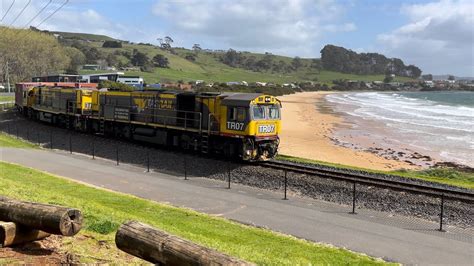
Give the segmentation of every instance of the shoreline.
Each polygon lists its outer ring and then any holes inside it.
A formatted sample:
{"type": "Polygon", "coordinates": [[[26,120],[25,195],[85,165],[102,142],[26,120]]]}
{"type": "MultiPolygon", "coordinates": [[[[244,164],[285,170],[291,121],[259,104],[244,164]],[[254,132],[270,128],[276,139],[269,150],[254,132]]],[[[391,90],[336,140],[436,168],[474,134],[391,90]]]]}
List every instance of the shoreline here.
{"type": "MultiPolygon", "coordinates": [[[[282,131],[280,135],[280,154],[352,166],[376,170],[382,170],[387,171],[403,169],[412,169],[416,170],[423,169],[422,165],[418,165],[408,160],[401,160],[395,153],[399,151],[389,150],[383,147],[376,147],[372,150],[363,149],[355,147],[352,143],[346,143],[339,139],[336,133],[342,130],[351,128],[350,122],[347,122],[341,113],[334,112],[330,104],[325,101],[324,97],[328,94],[339,92],[303,92],[295,94],[286,95],[279,97],[282,103],[282,131]],[[380,151],[388,151],[388,154],[383,155],[380,151]]],[[[418,156],[423,160],[425,157],[421,154],[414,157],[418,156]]],[[[349,136],[349,139],[355,137],[359,136],[349,136]]]]}

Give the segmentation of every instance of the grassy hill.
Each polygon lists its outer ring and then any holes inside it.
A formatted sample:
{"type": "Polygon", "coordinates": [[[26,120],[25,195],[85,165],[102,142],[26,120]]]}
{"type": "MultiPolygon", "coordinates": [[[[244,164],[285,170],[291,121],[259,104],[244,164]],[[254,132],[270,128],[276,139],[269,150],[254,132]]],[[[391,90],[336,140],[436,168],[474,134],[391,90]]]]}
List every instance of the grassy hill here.
{"type": "MultiPolygon", "coordinates": [[[[151,72],[126,72],[127,75],[138,75],[144,77],[147,83],[184,81],[185,82],[199,80],[203,80],[207,82],[227,82],[231,81],[264,82],[270,82],[280,84],[294,82],[306,82],[310,81],[331,84],[333,80],[342,79],[367,81],[384,80],[384,75],[359,75],[347,74],[323,70],[319,71],[310,67],[312,58],[302,58],[303,66],[296,71],[285,73],[277,73],[269,71],[259,72],[249,70],[242,68],[232,67],[225,64],[220,61],[219,57],[221,53],[202,51],[196,54],[196,60],[192,61],[185,59],[186,54],[195,53],[191,50],[183,48],[174,48],[174,54],[153,45],[128,43],[124,42],[122,48],[102,48],[103,41],[113,39],[108,36],[78,33],[60,33],[66,38],[84,40],[82,44],[96,48],[105,55],[126,51],[130,53],[135,49],[146,54],[150,59],[160,53],[169,59],[169,68],[156,68],[151,72]]],[[[272,55],[275,61],[283,61],[289,65],[293,58],[279,55],[272,55]]],[[[257,60],[263,58],[264,54],[244,52],[246,56],[254,56],[257,60]]],[[[129,63],[129,59],[121,55],[116,58],[124,64],[129,63]]],[[[98,73],[107,71],[81,71],[82,74],[98,73]]],[[[396,77],[394,81],[405,81],[410,80],[410,78],[396,77]]]]}
{"type": "Polygon", "coordinates": [[[84,40],[95,41],[113,41],[117,39],[115,39],[111,37],[103,35],[92,34],[84,33],[60,32],[62,31],[50,31],[50,33],[59,35],[63,38],[70,39],[84,40]]]}

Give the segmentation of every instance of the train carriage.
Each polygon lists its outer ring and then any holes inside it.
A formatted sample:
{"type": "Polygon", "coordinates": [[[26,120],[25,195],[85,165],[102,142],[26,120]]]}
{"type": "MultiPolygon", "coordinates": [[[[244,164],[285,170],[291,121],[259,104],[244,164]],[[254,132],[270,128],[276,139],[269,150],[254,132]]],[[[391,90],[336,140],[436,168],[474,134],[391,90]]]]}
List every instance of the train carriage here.
{"type": "Polygon", "coordinates": [[[280,101],[273,96],[256,93],[200,93],[162,90],[156,91],[112,91],[105,89],[98,90],[93,88],[67,88],[39,86],[27,89],[27,107],[30,118],[78,130],[146,142],[192,149],[205,153],[225,153],[233,156],[237,156],[246,161],[268,160],[276,155],[279,142],[278,134],[280,130],[280,101]]]}

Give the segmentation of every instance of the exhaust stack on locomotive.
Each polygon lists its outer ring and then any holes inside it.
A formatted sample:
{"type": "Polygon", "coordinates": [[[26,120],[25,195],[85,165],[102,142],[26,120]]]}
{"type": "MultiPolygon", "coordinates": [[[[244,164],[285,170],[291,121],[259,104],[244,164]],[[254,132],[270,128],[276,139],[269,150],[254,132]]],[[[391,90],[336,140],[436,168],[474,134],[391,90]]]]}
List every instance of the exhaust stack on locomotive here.
{"type": "Polygon", "coordinates": [[[281,128],[280,110],[281,106],[280,101],[275,97],[258,93],[202,93],[162,90],[125,92],[121,91],[97,90],[95,84],[81,84],[81,89],[75,84],[17,83],[16,104],[18,109],[29,118],[84,132],[96,133],[144,142],[180,147],[206,153],[219,153],[231,156],[237,156],[246,161],[259,161],[271,159],[277,155],[279,141],[278,135],[281,128]]]}

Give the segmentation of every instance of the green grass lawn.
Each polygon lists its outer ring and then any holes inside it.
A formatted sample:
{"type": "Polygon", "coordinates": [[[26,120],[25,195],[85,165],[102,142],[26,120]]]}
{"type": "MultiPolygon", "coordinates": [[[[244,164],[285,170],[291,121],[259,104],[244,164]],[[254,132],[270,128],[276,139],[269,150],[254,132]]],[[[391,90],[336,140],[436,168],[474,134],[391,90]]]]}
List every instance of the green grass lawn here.
{"type": "Polygon", "coordinates": [[[446,168],[437,168],[415,171],[417,170],[407,170],[385,171],[381,171],[350,166],[314,160],[302,158],[294,157],[286,155],[278,155],[276,159],[294,162],[316,164],[329,166],[334,167],[343,168],[366,171],[368,172],[377,173],[397,175],[404,177],[411,178],[422,179],[428,181],[456,186],[470,189],[474,189],[474,173],[472,173],[446,168]]]}
{"type": "Polygon", "coordinates": [[[17,139],[11,136],[4,133],[0,133],[0,147],[7,147],[26,148],[30,148],[37,147],[37,146],[29,142],[19,139],[17,139]]]}
{"type": "Polygon", "coordinates": [[[115,232],[120,224],[131,219],[147,223],[170,233],[242,259],[259,264],[272,265],[299,265],[322,264],[342,265],[381,264],[385,262],[342,249],[315,243],[276,233],[263,229],[247,226],[224,219],[203,214],[190,210],[177,208],[127,195],[88,186],[32,169],[8,163],[0,162],[0,195],[24,200],[63,205],[78,208],[84,213],[85,224],[81,233],[73,238],[64,238],[63,242],[65,251],[72,252],[80,256],[83,262],[92,262],[98,260],[109,261],[116,264],[139,262],[125,257],[123,253],[117,250],[113,241],[115,232]],[[97,244],[100,240],[108,246],[108,249],[98,249],[97,244]]]}
{"type": "Polygon", "coordinates": [[[4,102],[13,101],[15,100],[14,96],[0,96],[0,102],[4,102]]]}

